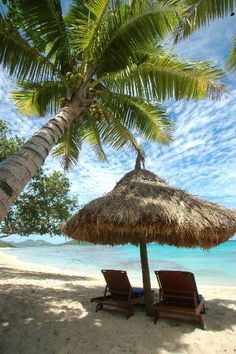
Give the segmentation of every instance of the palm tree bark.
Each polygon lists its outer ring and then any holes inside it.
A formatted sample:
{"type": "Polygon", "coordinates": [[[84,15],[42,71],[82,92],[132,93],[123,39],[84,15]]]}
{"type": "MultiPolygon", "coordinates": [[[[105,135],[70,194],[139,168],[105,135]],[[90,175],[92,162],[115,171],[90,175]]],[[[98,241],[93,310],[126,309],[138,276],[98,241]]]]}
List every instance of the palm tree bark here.
{"type": "Polygon", "coordinates": [[[140,253],[142,270],[143,286],[144,290],[145,302],[145,312],[147,316],[152,316],[153,312],[152,307],[151,305],[153,301],[152,297],[151,286],[149,269],[147,253],[147,247],[145,242],[141,240],[140,245],[140,253]]]}
{"type": "Polygon", "coordinates": [[[83,102],[86,98],[86,90],[84,86],[70,101],[69,100],[53,118],[36,133],[15,153],[0,165],[0,222],[4,219],[8,212],[11,205],[16,199],[26,185],[33,176],[41,167],[53,146],[55,145],[69,127],[74,120],[79,117],[84,108],[84,104],[83,102]]]}

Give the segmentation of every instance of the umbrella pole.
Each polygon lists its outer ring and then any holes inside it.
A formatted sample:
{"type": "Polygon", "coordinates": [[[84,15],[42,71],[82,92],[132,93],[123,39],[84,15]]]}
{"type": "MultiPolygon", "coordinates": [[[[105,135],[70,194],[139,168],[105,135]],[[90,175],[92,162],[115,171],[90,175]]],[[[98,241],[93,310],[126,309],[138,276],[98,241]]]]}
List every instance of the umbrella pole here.
{"type": "Polygon", "coordinates": [[[140,244],[140,253],[142,270],[143,286],[144,290],[145,302],[145,312],[147,316],[152,316],[153,314],[152,306],[151,305],[153,301],[152,297],[151,288],[150,278],[149,267],[148,263],[147,250],[146,243],[143,241],[141,241],[140,244]]]}

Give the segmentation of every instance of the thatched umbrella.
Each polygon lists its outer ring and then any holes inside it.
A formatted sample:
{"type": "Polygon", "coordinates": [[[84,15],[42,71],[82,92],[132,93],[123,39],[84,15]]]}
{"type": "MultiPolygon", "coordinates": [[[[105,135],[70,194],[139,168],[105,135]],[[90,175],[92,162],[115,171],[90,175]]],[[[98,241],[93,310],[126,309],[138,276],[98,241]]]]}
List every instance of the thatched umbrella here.
{"type": "Polygon", "coordinates": [[[124,176],[110,193],[89,203],[70,219],[62,225],[62,232],[75,239],[100,244],[106,244],[113,245],[130,243],[136,245],[140,245],[140,251],[142,267],[143,282],[145,294],[146,314],[151,314],[151,288],[146,245],[149,241],[181,247],[199,247],[208,249],[229,239],[236,231],[236,211],[231,210],[196,197],[182,190],[173,187],[157,176],[149,171],[137,168],[124,176]]]}

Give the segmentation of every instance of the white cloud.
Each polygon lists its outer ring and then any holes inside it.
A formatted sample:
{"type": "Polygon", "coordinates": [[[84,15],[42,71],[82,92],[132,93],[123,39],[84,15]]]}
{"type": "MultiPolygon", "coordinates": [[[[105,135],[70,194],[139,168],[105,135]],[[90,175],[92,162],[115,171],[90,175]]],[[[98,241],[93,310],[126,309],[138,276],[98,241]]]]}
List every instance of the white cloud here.
{"type": "Polygon", "coordinates": [[[183,41],[177,45],[177,53],[184,57],[196,60],[211,60],[211,61],[219,64],[224,65],[225,61],[232,46],[232,38],[236,33],[235,28],[236,30],[235,18],[229,16],[224,19],[220,19],[210,24],[210,26],[203,28],[191,36],[190,39],[183,41]]]}

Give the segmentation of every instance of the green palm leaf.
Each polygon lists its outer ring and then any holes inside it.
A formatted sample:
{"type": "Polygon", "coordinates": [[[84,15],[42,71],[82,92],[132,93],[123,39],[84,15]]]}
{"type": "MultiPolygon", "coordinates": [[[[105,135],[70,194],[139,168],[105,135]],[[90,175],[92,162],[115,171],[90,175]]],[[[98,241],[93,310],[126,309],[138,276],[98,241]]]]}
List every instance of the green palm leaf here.
{"type": "Polygon", "coordinates": [[[233,40],[233,48],[227,61],[226,65],[226,69],[233,72],[234,71],[236,71],[236,36],[233,40]]]}
{"type": "Polygon", "coordinates": [[[97,40],[99,36],[100,28],[104,18],[104,14],[109,4],[109,0],[90,0],[89,2],[85,2],[82,8],[80,2],[73,5],[71,11],[68,15],[68,22],[70,23],[71,15],[74,19],[73,14],[76,12],[79,16],[76,20],[76,24],[73,24],[70,28],[70,34],[71,44],[77,53],[84,51],[82,58],[82,67],[81,71],[83,71],[85,65],[89,60],[93,58],[94,49],[97,45],[97,40]],[[84,11],[88,14],[89,12],[89,16],[84,15],[84,11]]]}
{"type": "Polygon", "coordinates": [[[140,152],[142,149],[134,135],[121,121],[118,117],[112,114],[110,109],[109,116],[109,121],[104,121],[98,122],[98,130],[101,137],[103,143],[105,143],[115,149],[118,150],[124,149],[128,147],[140,152]]]}
{"type": "MultiPolygon", "coordinates": [[[[61,4],[60,0],[17,0],[17,4],[19,8],[20,12],[25,23],[25,28],[31,29],[33,28],[44,41],[45,45],[49,45],[50,49],[46,56],[49,58],[53,57],[56,63],[64,64],[68,64],[68,60],[70,55],[70,48],[67,35],[67,31],[65,23],[62,14],[61,4]]],[[[26,32],[31,34],[31,31],[26,32]]]]}
{"type": "Polygon", "coordinates": [[[28,44],[28,43],[13,26],[9,21],[2,17],[0,20],[0,63],[3,67],[7,69],[10,75],[19,80],[39,80],[48,79],[54,76],[60,75],[57,69],[48,59],[44,57],[35,49],[28,44]]]}
{"type": "Polygon", "coordinates": [[[185,12],[176,31],[175,41],[177,42],[183,38],[188,38],[192,33],[200,28],[205,26],[215,19],[225,17],[229,15],[235,11],[236,0],[222,0],[224,1],[216,0],[186,0],[182,2],[186,8],[185,12]]]}
{"type": "Polygon", "coordinates": [[[139,145],[137,140],[130,130],[117,119],[116,118],[111,116],[110,124],[106,125],[106,129],[103,132],[104,135],[103,140],[109,145],[115,149],[118,150],[123,149],[129,147],[133,149],[138,152],[143,150],[142,149],[140,145],[139,145]]]}
{"type": "Polygon", "coordinates": [[[99,104],[98,103],[100,115],[95,120],[96,114],[92,113],[90,108],[90,118],[85,121],[90,122],[92,129],[88,130],[89,134],[85,134],[85,141],[91,144],[92,143],[96,150],[97,154],[100,159],[106,159],[106,155],[102,149],[102,144],[105,144],[119,150],[126,147],[130,146],[137,151],[141,151],[141,148],[138,143],[131,131],[127,129],[117,117],[114,113],[114,111],[110,110],[108,106],[101,100],[99,104]]]}
{"type": "Polygon", "coordinates": [[[63,166],[64,170],[68,171],[70,168],[77,164],[80,150],[81,150],[82,142],[81,125],[79,122],[74,122],[59,141],[57,145],[54,149],[53,151],[53,155],[61,158],[61,165],[63,166]]]}
{"type": "Polygon", "coordinates": [[[86,142],[91,146],[97,156],[101,160],[106,160],[106,155],[102,146],[100,134],[98,130],[96,122],[95,122],[86,109],[83,114],[83,118],[79,121],[75,121],[64,136],[59,141],[56,147],[53,151],[53,155],[56,156],[61,157],[61,163],[64,169],[67,171],[71,168],[78,163],[79,153],[82,147],[82,143],[86,142]]]}
{"type": "MultiPolygon", "coordinates": [[[[138,151],[142,151],[135,137],[125,125],[109,112],[109,120],[103,119],[95,120],[93,116],[90,115],[89,111],[84,112],[84,113],[82,122],[75,122],[66,135],[59,141],[57,146],[53,152],[54,156],[61,156],[61,163],[65,170],[69,170],[74,165],[78,162],[79,152],[82,146],[82,143],[86,143],[90,145],[99,159],[104,160],[107,158],[102,145],[104,144],[118,150],[129,147],[138,151]]],[[[105,107],[101,105],[104,111],[108,116],[108,112],[105,107]]]]}
{"type": "Polygon", "coordinates": [[[154,142],[158,142],[164,144],[168,144],[172,139],[173,125],[168,116],[163,106],[156,104],[152,104],[140,99],[130,97],[123,94],[119,94],[105,90],[101,90],[99,93],[100,97],[103,99],[104,103],[111,113],[111,115],[117,119],[121,123],[130,131],[137,131],[143,138],[154,142]]]}
{"type": "Polygon", "coordinates": [[[129,7],[125,2],[120,2],[116,3],[115,11],[108,14],[107,18],[98,41],[100,48],[98,48],[97,55],[99,54],[99,66],[103,73],[115,71],[125,67],[131,62],[138,63],[143,60],[144,53],[146,48],[152,48],[156,46],[157,42],[164,39],[167,35],[173,31],[178,22],[178,19],[182,12],[182,8],[177,6],[178,1],[172,0],[167,1],[152,1],[151,3],[147,1],[140,2],[138,6],[134,1],[129,7]]]}
{"type": "Polygon", "coordinates": [[[84,133],[85,139],[93,148],[96,154],[100,160],[106,160],[107,158],[102,146],[102,138],[101,138],[97,123],[89,113],[87,110],[85,113],[87,119],[85,124],[84,127],[84,133]]]}
{"type": "Polygon", "coordinates": [[[109,74],[94,82],[94,88],[100,80],[105,82],[111,91],[116,92],[134,97],[136,96],[148,100],[161,101],[173,98],[178,100],[183,99],[216,98],[221,96],[225,92],[225,88],[217,81],[225,75],[224,71],[219,69],[215,66],[208,62],[193,62],[185,61],[176,56],[167,55],[150,55],[146,61],[140,65],[131,65],[126,67],[126,69],[113,74],[109,74]]]}
{"type": "Polygon", "coordinates": [[[19,111],[24,115],[30,116],[35,115],[39,117],[44,116],[49,113],[50,114],[55,114],[62,104],[65,98],[66,94],[66,90],[62,82],[50,81],[46,81],[39,83],[30,82],[24,83],[19,83],[20,89],[12,92],[12,97],[19,111]]]}

